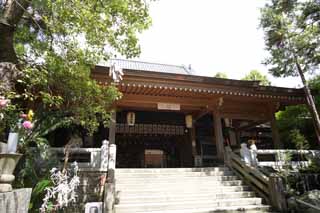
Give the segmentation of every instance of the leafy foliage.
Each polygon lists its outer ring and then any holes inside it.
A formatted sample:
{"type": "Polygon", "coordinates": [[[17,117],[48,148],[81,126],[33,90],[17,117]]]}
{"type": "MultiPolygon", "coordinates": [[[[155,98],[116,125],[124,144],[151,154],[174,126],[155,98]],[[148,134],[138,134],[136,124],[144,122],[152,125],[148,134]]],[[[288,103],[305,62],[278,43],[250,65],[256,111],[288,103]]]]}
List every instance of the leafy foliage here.
{"type": "Polygon", "coordinates": [[[298,129],[294,129],[290,131],[290,138],[294,143],[295,144],[297,149],[301,150],[305,150],[309,149],[309,145],[307,140],[305,138],[300,132],[298,129]]]}
{"type": "Polygon", "coordinates": [[[319,68],[320,60],[320,44],[319,40],[320,34],[320,20],[319,16],[320,12],[320,2],[317,0],[301,1],[303,0],[281,0],[277,1],[273,0],[262,9],[261,25],[265,33],[265,39],[266,49],[270,52],[270,56],[264,63],[271,66],[270,71],[273,75],[278,77],[293,76],[300,76],[303,84],[307,102],[313,120],[316,133],[316,139],[320,145],[320,118],[310,91],[308,83],[305,77],[305,73],[313,74],[319,68]]]}
{"type": "MultiPolygon", "coordinates": [[[[298,105],[296,106],[289,106],[284,109],[286,110],[281,111],[276,114],[279,131],[281,140],[287,148],[295,148],[295,144],[291,142],[290,135],[290,131],[296,129],[304,136],[309,143],[311,149],[315,149],[319,146],[315,143],[316,139],[315,133],[313,130],[314,126],[312,120],[311,115],[306,105],[298,105]]],[[[320,104],[320,98],[319,94],[320,90],[320,76],[316,76],[309,81],[310,88],[314,91],[315,95],[314,97],[317,108],[319,108],[320,104]]]]}
{"type": "Polygon", "coordinates": [[[90,73],[96,64],[104,62],[117,55],[122,55],[129,58],[136,56],[141,52],[138,42],[138,34],[149,27],[151,22],[148,12],[148,2],[141,0],[32,0],[21,0],[7,1],[0,1],[0,95],[11,99],[13,108],[6,112],[9,117],[6,121],[0,123],[0,140],[6,140],[6,134],[9,130],[9,124],[15,122],[13,118],[16,111],[25,112],[31,108],[35,113],[33,132],[20,145],[20,150],[24,155],[24,159],[21,160],[16,178],[16,186],[27,187],[35,187],[34,194],[32,201],[34,210],[44,187],[48,186],[48,168],[52,167],[51,163],[57,163],[47,154],[48,146],[47,135],[60,127],[79,126],[92,134],[98,127],[100,123],[108,124],[113,102],[121,98],[121,94],[113,84],[102,86],[90,78],[90,73]],[[47,165],[42,165],[40,158],[47,159],[47,165]],[[36,153],[31,147],[35,147],[36,153]]]}
{"type": "Polygon", "coordinates": [[[227,79],[228,78],[226,73],[222,72],[217,72],[214,76],[214,77],[219,78],[223,78],[227,79]]]}
{"type": "Polygon", "coordinates": [[[320,4],[318,0],[303,1],[295,0],[281,0],[277,1],[273,1],[265,6],[262,10],[261,25],[265,33],[265,41],[266,47],[270,54],[270,57],[264,62],[271,66],[270,72],[275,76],[298,76],[297,64],[301,65],[302,71],[311,73],[317,69],[320,62],[320,44],[319,42],[320,30],[319,26],[320,22],[319,16],[320,10],[320,4]]]}
{"type": "MultiPolygon", "coordinates": [[[[30,106],[39,114],[51,111],[59,112],[60,117],[68,120],[87,129],[91,134],[95,131],[101,121],[107,124],[109,117],[109,110],[113,102],[122,96],[113,85],[102,87],[90,78],[90,73],[95,65],[119,54],[129,57],[137,56],[140,52],[137,34],[148,28],[151,22],[148,12],[148,6],[146,2],[141,0],[82,1],[78,0],[65,1],[37,0],[24,2],[27,6],[23,7],[22,1],[2,1],[0,9],[0,19],[6,20],[10,24],[12,20],[9,16],[20,18],[16,23],[13,42],[21,73],[16,79],[10,79],[16,81],[15,87],[12,92],[16,93],[14,101],[22,108],[30,106]],[[11,6],[12,14],[7,12],[11,6]],[[12,6],[16,2],[16,7],[12,6]]],[[[6,91],[0,91],[1,95],[6,91]]]]}
{"type": "Polygon", "coordinates": [[[252,70],[241,80],[249,80],[256,81],[260,81],[260,83],[258,84],[265,86],[270,86],[271,84],[271,83],[268,79],[266,75],[264,75],[257,70],[252,70]]]}

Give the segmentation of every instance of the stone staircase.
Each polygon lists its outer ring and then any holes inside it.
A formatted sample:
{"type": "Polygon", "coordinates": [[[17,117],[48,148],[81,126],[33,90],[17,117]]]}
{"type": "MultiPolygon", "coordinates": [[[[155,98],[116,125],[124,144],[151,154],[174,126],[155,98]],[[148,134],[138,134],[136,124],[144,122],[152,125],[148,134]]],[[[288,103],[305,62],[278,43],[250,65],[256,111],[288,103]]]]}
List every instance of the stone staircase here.
{"type": "Polygon", "coordinates": [[[270,212],[270,207],[262,204],[262,198],[255,197],[255,193],[246,185],[226,167],[214,167],[210,168],[193,168],[161,169],[116,169],[116,189],[119,193],[120,202],[115,207],[117,213],[201,213],[224,212],[270,212]]]}

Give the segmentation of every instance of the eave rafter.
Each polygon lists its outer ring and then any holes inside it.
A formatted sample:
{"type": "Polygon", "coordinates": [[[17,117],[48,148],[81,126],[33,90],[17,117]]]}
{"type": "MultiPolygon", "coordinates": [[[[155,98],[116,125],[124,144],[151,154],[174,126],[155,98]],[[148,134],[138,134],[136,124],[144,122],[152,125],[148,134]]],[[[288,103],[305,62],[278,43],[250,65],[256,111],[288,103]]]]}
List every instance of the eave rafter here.
{"type": "MultiPolygon", "coordinates": [[[[121,92],[131,94],[140,94],[160,96],[175,96],[180,97],[187,96],[191,96],[195,95],[204,97],[207,96],[227,96],[237,98],[256,99],[270,101],[268,100],[300,103],[304,103],[305,99],[303,96],[294,94],[280,94],[280,95],[264,93],[260,91],[257,92],[253,91],[243,91],[239,88],[230,89],[222,88],[206,87],[206,85],[196,87],[191,85],[182,85],[169,83],[145,82],[129,82],[123,81],[116,85],[121,92]]],[[[99,84],[104,85],[110,85],[110,82],[99,82],[99,84]]]]}

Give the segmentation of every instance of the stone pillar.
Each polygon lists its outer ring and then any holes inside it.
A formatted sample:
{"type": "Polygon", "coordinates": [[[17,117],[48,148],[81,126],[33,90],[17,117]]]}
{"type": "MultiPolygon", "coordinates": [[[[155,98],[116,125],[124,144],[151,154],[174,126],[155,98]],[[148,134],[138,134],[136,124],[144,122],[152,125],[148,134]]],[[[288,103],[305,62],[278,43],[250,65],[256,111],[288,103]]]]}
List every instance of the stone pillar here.
{"type": "Polygon", "coordinates": [[[27,213],[31,196],[32,189],[30,188],[23,188],[19,189],[15,189],[9,192],[0,193],[0,212],[7,213],[27,213]]]}
{"type": "Polygon", "coordinates": [[[217,155],[220,160],[223,160],[224,158],[224,142],[222,129],[221,118],[220,113],[217,111],[213,111],[214,130],[215,141],[217,150],[217,155]]]}
{"type": "Polygon", "coordinates": [[[110,123],[109,128],[109,144],[108,167],[108,175],[107,182],[104,187],[105,187],[104,196],[104,211],[105,213],[114,212],[114,207],[116,199],[116,181],[115,176],[116,156],[116,147],[115,143],[116,135],[116,111],[114,111],[111,115],[110,123]]]}
{"type": "Polygon", "coordinates": [[[103,140],[101,148],[100,159],[100,168],[103,169],[108,169],[109,155],[109,141],[105,140],[103,140]]]}
{"type": "Polygon", "coordinates": [[[281,149],[283,147],[280,141],[280,138],[277,126],[275,115],[274,113],[270,113],[270,120],[272,132],[272,137],[274,145],[274,148],[279,149],[281,149]]]}

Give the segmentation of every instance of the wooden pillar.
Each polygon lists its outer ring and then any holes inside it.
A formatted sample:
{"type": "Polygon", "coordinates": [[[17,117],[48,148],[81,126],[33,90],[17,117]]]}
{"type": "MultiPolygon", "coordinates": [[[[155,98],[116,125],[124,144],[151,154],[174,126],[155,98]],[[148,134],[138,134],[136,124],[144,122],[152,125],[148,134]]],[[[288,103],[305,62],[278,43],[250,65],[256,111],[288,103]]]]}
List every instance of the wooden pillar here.
{"type": "Polygon", "coordinates": [[[193,127],[189,130],[191,131],[191,137],[192,151],[192,155],[195,159],[196,154],[197,156],[196,143],[196,131],[195,127],[193,127]]]}
{"type": "Polygon", "coordinates": [[[237,145],[240,145],[241,141],[241,131],[236,130],[235,132],[236,140],[237,145]]]}
{"type": "Polygon", "coordinates": [[[197,158],[196,160],[197,153],[196,144],[196,130],[194,124],[193,127],[189,129],[190,133],[191,145],[192,159],[193,165],[194,167],[198,166],[202,166],[197,164],[200,164],[196,162],[197,158]]]}
{"type": "Polygon", "coordinates": [[[222,129],[221,118],[220,113],[217,111],[213,111],[214,129],[215,140],[217,151],[217,155],[220,160],[223,160],[224,158],[224,142],[222,129]]]}
{"type": "Polygon", "coordinates": [[[234,146],[238,145],[237,144],[236,134],[234,130],[231,129],[231,123],[232,119],[225,118],[224,121],[225,119],[225,125],[228,129],[229,143],[229,145],[234,146]]]}
{"type": "Polygon", "coordinates": [[[111,113],[111,116],[109,128],[109,144],[115,144],[116,127],[116,111],[115,111],[111,113]]]}
{"type": "Polygon", "coordinates": [[[275,115],[272,111],[272,113],[270,113],[270,120],[272,132],[272,137],[274,145],[275,148],[277,149],[281,149],[283,146],[280,141],[280,138],[278,130],[276,120],[275,115]]]}

